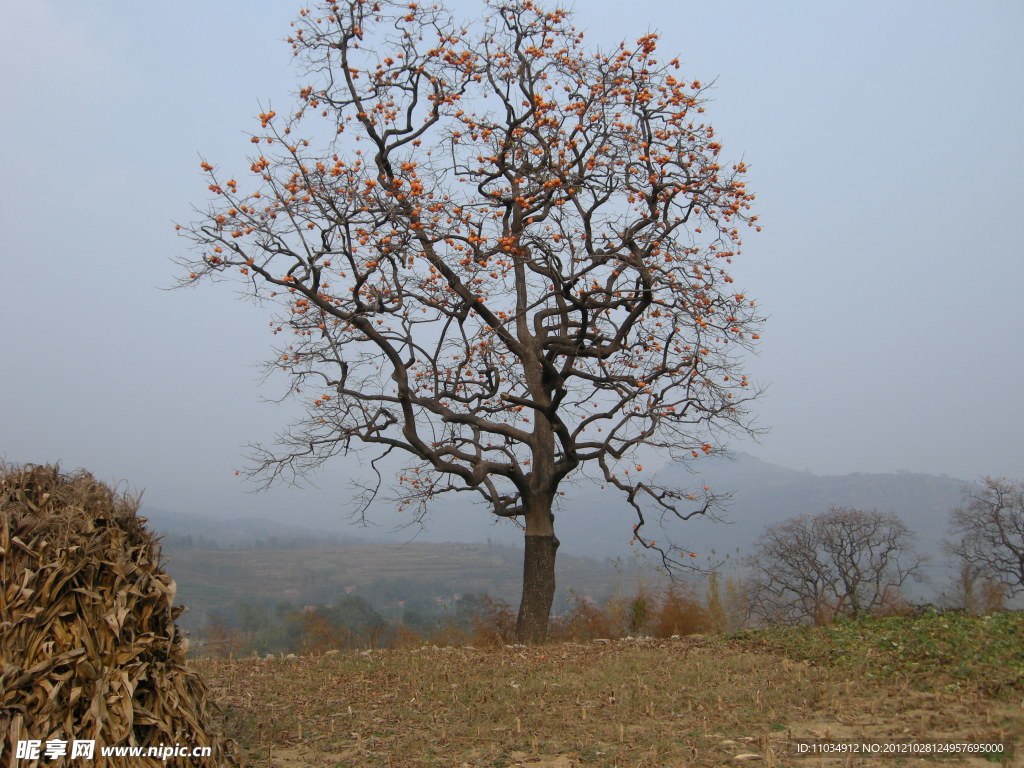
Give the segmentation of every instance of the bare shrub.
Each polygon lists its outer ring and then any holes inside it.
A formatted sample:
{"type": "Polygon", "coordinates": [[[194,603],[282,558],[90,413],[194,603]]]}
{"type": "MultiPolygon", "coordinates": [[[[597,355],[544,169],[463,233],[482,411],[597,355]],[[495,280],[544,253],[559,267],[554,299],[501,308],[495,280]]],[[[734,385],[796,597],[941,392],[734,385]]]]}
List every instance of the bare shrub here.
{"type": "Polygon", "coordinates": [[[674,583],[660,595],[649,624],[649,633],[654,637],[663,638],[708,632],[715,627],[709,611],[700,601],[691,589],[674,583]]]}
{"type": "Polygon", "coordinates": [[[963,611],[973,616],[987,615],[999,611],[1005,610],[1007,606],[1007,584],[985,568],[974,565],[965,560],[961,560],[959,568],[953,580],[951,594],[946,596],[945,601],[948,606],[963,611]]]}
{"type": "Polygon", "coordinates": [[[238,654],[244,648],[244,641],[241,633],[229,625],[219,613],[209,613],[206,627],[203,632],[204,651],[208,654],[216,657],[229,658],[238,654]]]}
{"type": "Polygon", "coordinates": [[[619,637],[623,635],[622,600],[608,600],[602,605],[585,597],[575,596],[572,601],[568,610],[554,617],[551,628],[551,638],[563,641],[575,641],[619,637]]]}
{"type": "Polygon", "coordinates": [[[489,599],[489,605],[487,611],[474,622],[473,631],[471,638],[474,643],[480,645],[494,645],[512,643],[516,636],[516,611],[511,605],[496,599],[489,599]]]}
{"type": "Polygon", "coordinates": [[[407,650],[422,646],[425,642],[424,634],[409,626],[404,624],[400,624],[392,628],[388,636],[387,647],[400,650],[407,650]]]}
{"type": "Polygon", "coordinates": [[[352,632],[345,627],[338,624],[325,608],[316,608],[311,610],[305,610],[301,612],[299,622],[301,633],[300,637],[301,649],[304,653],[318,654],[334,649],[355,647],[356,639],[352,632]]]}
{"type": "Polygon", "coordinates": [[[553,618],[551,635],[554,640],[577,641],[605,638],[613,639],[628,636],[651,636],[661,638],[711,631],[712,624],[708,611],[690,587],[683,584],[673,584],[660,593],[641,586],[631,595],[614,595],[599,603],[587,598],[575,597],[568,610],[553,618]]]}

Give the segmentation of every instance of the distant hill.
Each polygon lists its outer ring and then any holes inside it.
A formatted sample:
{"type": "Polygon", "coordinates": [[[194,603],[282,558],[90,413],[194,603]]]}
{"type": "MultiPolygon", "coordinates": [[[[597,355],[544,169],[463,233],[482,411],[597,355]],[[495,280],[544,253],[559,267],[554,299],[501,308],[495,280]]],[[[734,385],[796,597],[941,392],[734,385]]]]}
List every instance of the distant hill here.
{"type": "Polygon", "coordinates": [[[163,537],[164,546],[179,549],[193,547],[209,549],[296,548],[315,546],[370,543],[370,539],[336,531],[329,531],[260,518],[219,519],[191,513],[175,512],[153,507],[143,506],[138,513],[149,521],[149,527],[163,537]]]}
{"type": "MultiPolygon", "coordinates": [[[[714,550],[720,555],[747,546],[768,526],[797,515],[821,513],[833,505],[896,513],[917,534],[921,548],[935,551],[947,525],[949,512],[960,504],[966,480],[919,473],[858,473],[843,475],[820,475],[770,464],[741,452],[729,458],[715,456],[701,459],[688,466],[668,464],[656,474],[662,483],[699,490],[703,484],[722,494],[732,494],[719,520],[696,519],[686,522],[672,520],[668,536],[702,555],[714,550]]],[[[419,541],[491,542],[521,547],[522,533],[512,522],[492,517],[483,505],[471,503],[470,494],[457,494],[441,499],[431,508],[422,531],[417,527],[398,529],[408,518],[400,516],[383,499],[367,514],[374,527],[356,529],[343,518],[302,509],[302,517],[292,512],[278,520],[256,519],[221,520],[145,507],[141,513],[151,519],[152,527],[177,544],[191,539],[192,544],[225,548],[280,547],[419,541]]],[[[600,559],[630,556],[633,550],[628,546],[635,517],[620,494],[591,485],[567,486],[556,511],[556,530],[562,543],[560,553],[600,559]]],[[[657,519],[645,530],[657,535],[657,519]]]]}
{"type": "MultiPolygon", "coordinates": [[[[946,529],[950,511],[959,505],[967,482],[949,477],[915,473],[822,475],[775,466],[743,453],[730,458],[714,457],[694,463],[694,471],[671,464],[659,472],[660,481],[697,489],[706,484],[715,491],[732,495],[719,522],[697,518],[688,522],[672,521],[671,536],[695,551],[725,554],[748,546],[767,526],[797,515],[821,513],[832,505],[896,513],[917,536],[921,549],[934,551],[946,529]]],[[[633,516],[623,500],[609,492],[582,489],[567,494],[558,522],[566,550],[600,556],[618,555],[630,535],[633,516]]]]}

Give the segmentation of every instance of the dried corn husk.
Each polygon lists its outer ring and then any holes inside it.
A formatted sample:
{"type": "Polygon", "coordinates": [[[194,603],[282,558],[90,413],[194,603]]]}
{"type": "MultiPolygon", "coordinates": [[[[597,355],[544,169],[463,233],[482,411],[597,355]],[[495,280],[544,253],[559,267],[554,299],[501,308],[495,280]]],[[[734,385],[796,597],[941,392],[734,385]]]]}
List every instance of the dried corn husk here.
{"type": "MultiPolygon", "coordinates": [[[[239,765],[238,747],[215,731],[215,713],[204,682],[185,665],[184,652],[187,642],[175,623],[183,608],[174,606],[175,583],[163,569],[158,542],[137,515],[138,499],[100,482],[84,471],[62,475],[57,466],[0,467],[0,765],[12,764],[18,740],[96,740],[96,767],[239,765]],[[211,758],[103,758],[98,751],[101,746],[161,746],[211,746],[211,758]]],[[[19,766],[78,764],[62,757],[55,763],[21,760],[19,766]]]]}

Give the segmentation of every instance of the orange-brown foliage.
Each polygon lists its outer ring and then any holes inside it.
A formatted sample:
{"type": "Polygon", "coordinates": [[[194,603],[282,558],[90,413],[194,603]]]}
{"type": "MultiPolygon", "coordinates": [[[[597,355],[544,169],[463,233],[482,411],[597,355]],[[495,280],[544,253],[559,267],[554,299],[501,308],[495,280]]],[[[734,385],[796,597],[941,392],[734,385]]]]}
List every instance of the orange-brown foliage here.
{"type": "Polygon", "coordinates": [[[551,635],[554,640],[570,641],[643,635],[661,638],[712,631],[712,621],[709,612],[687,586],[672,585],[659,594],[641,587],[631,596],[613,596],[600,603],[581,598],[574,599],[568,611],[556,617],[552,624],[551,635]]]}

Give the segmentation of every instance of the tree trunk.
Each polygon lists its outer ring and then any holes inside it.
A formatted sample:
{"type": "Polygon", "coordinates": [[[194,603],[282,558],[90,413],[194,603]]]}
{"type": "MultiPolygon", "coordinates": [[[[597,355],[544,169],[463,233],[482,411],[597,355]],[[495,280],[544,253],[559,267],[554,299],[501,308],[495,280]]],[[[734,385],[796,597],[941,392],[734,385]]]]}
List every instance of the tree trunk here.
{"type": "Polygon", "coordinates": [[[548,623],[555,590],[555,571],[556,551],[560,543],[554,534],[532,535],[528,533],[525,537],[525,545],[522,594],[516,629],[516,642],[531,644],[543,642],[547,636],[548,623]]]}

